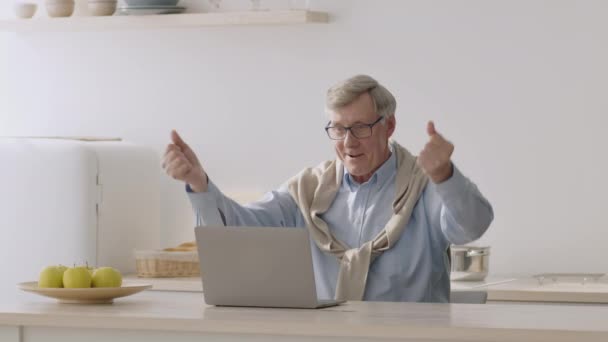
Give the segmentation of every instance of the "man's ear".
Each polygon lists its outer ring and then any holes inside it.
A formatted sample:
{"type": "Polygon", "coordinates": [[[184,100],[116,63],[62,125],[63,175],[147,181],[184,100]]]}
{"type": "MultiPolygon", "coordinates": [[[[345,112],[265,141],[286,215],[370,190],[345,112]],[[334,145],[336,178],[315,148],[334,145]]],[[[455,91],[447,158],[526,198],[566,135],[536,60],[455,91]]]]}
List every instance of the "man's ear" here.
{"type": "Polygon", "coordinates": [[[386,118],[387,130],[387,137],[390,138],[394,132],[396,125],[396,120],[395,115],[391,115],[387,120],[386,118]]]}

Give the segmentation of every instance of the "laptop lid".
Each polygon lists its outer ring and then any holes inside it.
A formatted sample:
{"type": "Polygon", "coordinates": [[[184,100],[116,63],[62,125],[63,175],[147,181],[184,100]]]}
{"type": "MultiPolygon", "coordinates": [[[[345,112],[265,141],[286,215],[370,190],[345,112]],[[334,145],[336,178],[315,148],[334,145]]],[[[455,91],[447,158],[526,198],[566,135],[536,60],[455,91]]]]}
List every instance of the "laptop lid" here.
{"type": "Polygon", "coordinates": [[[310,245],[307,230],[300,228],[270,227],[245,227],[199,226],[195,230],[205,302],[212,305],[275,307],[313,308],[318,306],[310,245]]]}

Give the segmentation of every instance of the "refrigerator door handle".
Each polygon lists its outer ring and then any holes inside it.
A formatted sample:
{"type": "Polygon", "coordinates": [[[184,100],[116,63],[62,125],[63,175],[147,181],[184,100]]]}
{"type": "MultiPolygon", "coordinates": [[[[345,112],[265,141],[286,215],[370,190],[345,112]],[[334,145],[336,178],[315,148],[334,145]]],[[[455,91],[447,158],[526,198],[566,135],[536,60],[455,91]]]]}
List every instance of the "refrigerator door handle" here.
{"type": "Polygon", "coordinates": [[[101,205],[103,201],[103,185],[102,181],[101,174],[97,174],[96,181],[97,196],[96,201],[96,211],[98,216],[100,215],[101,205]]]}

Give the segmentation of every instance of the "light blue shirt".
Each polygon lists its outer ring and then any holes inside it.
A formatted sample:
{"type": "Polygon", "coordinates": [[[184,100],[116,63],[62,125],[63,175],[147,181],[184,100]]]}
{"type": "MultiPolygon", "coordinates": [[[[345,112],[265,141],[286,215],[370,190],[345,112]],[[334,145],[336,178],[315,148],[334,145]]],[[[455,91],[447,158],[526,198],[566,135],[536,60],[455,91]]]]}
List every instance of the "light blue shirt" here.
{"type": "MultiPolygon", "coordinates": [[[[464,244],[477,239],[486,231],[493,219],[493,209],[474,184],[469,180],[454,166],[453,176],[440,184],[429,182],[415,206],[410,219],[399,241],[390,249],[382,254],[370,265],[364,297],[368,301],[449,302],[450,284],[450,266],[447,251],[450,244],[464,244]]],[[[376,236],[385,226],[392,214],[392,206],[395,196],[396,157],[394,154],[376,171],[368,182],[359,185],[345,169],[342,183],[334,201],[327,212],[322,216],[336,238],[352,248],[359,247],[376,236]]],[[[214,183],[209,182],[208,192],[200,193],[188,192],[196,217],[196,225],[262,226],[307,227],[302,214],[285,186],[268,193],[259,201],[242,206],[221,193],[214,183]]],[[[311,239],[311,246],[318,299],[334,299],[339,267],[338,260],[332,255],[323,253],[311,239]]]]}

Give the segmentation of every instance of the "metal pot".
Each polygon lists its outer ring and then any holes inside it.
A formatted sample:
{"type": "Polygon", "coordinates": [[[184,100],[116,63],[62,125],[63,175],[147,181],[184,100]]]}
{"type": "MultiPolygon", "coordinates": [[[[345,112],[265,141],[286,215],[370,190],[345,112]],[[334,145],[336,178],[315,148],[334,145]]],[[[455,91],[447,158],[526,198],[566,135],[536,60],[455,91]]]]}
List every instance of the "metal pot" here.
{"type": "Polygon", "coordinates": [[[489,267],[489,263],[490,247],[460,246],[451,246],[451,274],[450,279],[460,281],[479,281],[484,280],[488,273],[489,267]]]}

